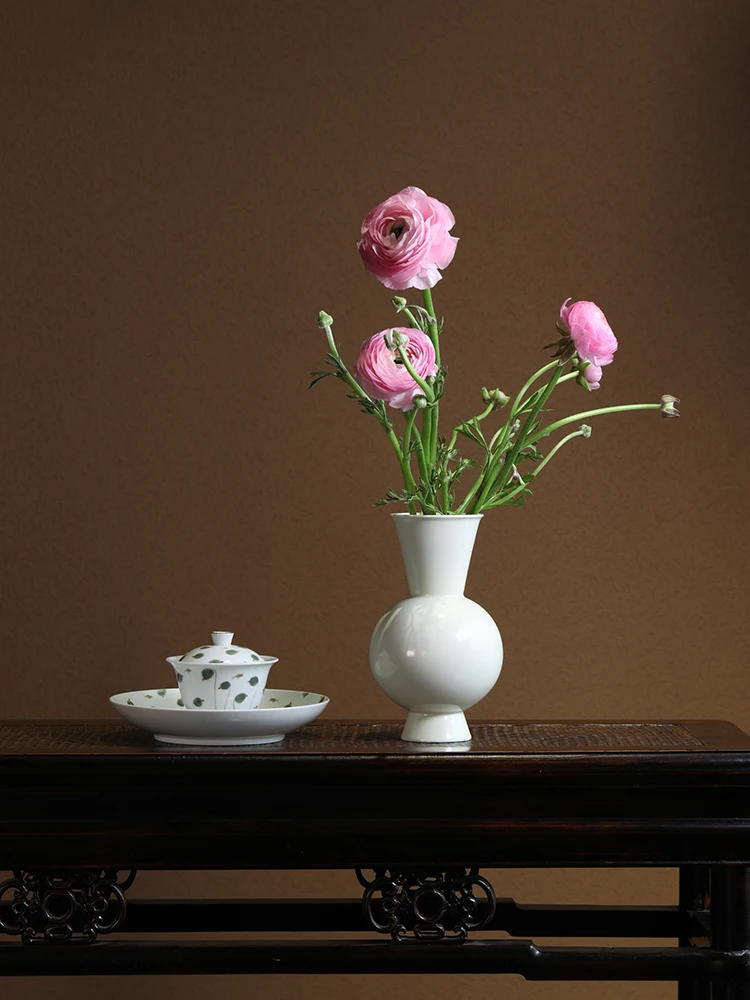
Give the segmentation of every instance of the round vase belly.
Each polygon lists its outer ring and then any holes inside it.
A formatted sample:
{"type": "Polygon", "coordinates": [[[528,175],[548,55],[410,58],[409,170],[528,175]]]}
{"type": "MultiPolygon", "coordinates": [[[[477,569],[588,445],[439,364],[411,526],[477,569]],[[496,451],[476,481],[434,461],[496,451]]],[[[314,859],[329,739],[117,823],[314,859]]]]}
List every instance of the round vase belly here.
{"type": "Polygon", "coordinates": [[[489,614],[478,604],[462,595],[480,515],[394,515],[413,596],[397,603],[378,622],[370,644],[370,660],[374,677],[385,694],[410,712],[401,739],[429,743],[467,741],[471,736],[463,712],[486,696],[495,684],[502,668],[503,646],[498,628],[489,614]]]}

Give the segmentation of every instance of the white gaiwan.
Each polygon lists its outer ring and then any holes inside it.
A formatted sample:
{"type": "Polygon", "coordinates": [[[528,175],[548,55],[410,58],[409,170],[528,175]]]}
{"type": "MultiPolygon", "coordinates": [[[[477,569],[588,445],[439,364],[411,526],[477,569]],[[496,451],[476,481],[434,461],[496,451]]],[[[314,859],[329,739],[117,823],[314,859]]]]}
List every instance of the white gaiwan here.
{"type": "Polygon", "coordinates": [[[215,631],[211,633],[212,644],[194,648],[182,656],[171,656],[166,659],[174,668],[182,702],[187,709],[210,710],[252,710],[260,704],[271,666],[278,661],[275,657],[261,655],[248,648],[233,644],[233,632],[215,631]]]}

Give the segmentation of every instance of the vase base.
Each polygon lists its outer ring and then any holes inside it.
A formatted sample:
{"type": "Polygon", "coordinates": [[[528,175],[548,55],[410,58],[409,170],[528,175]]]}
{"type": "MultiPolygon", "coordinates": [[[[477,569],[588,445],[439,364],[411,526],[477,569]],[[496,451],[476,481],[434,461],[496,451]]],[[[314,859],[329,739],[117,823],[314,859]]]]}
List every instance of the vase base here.
{"type": "Polygon", "coordinates": [[[448,743],[467,742],[471,740],[471,734],[464,713],[460,711],[440,714],[415,711],[411,711],[408,715],[401,736],[402,741],[429,743],[448,743]]]}

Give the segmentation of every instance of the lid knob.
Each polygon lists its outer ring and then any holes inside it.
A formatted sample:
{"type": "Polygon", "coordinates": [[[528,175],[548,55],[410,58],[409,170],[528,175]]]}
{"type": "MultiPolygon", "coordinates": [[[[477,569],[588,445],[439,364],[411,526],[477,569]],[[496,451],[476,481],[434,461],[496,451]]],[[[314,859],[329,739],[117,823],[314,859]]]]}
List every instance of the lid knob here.
{"type": "Polygon", "coordinates": [[[228,646],[232,644],[234,633],[225,631],[213,631],[211,634],[213,644],[219,646],[228,646]]]}

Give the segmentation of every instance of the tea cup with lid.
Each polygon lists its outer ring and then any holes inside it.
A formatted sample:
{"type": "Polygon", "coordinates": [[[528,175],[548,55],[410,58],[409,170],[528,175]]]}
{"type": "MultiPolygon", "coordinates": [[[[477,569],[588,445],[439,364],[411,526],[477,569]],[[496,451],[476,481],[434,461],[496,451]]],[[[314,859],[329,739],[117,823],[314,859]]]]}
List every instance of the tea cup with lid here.
{"type": "Polygon", "coordinates": [[[274,657],[261,655],[250,649],[233,643],[234,632],[214,631],[211,635],[211,644],[197,647],[181,656],[171,656],[166,659],[174,668],[182,702],[187,709],[208,710],[250,710],[259,706],[271,666],[279,660],[274,657]]]}

